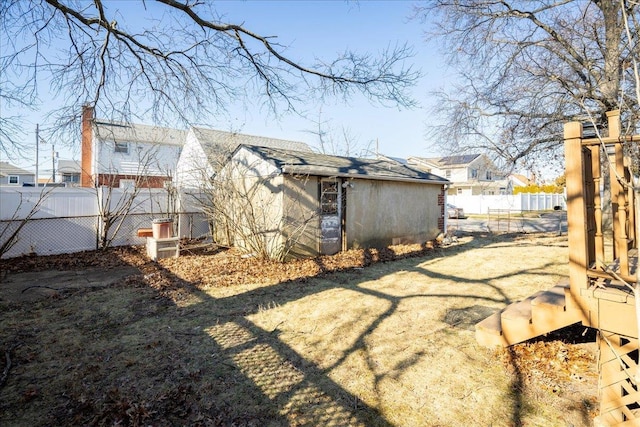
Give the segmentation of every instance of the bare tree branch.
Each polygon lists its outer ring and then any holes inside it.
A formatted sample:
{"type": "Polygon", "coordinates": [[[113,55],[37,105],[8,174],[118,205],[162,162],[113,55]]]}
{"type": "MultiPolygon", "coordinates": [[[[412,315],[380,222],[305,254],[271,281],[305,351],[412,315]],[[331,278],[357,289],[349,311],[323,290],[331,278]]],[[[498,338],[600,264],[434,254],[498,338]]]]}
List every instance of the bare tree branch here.
{"type": "MultiPolygon", "coordinates": [[[[433,25],[427,37],[439,42],[451,66],[459,71],[459,83],[450,90],[435,93],[437,100],[434,113],[441,119],[431,132],[432,142],[444,150],[453,142],[454,151],[486,151],[510,164],[541,169],[552,163],[562,164],[562,126],[565,121],[584,118],[585,108],[601,123],[606,123],[605,113],[620,106],[634,91],[631,58],[638,58],[638,46],[629,44],[624,22],[637,22],[639,14],[637,4],[630,1],[522,0],[471,0],[463,1],[438,0],[423,3],[416,8],[416,15],[433,25]]],[[[640,109],[637,104],[627,106],[626,120],[631,128],[635,127],[640,109]]]]}
{"type": "MultiPolygon", "coordinates": [[[[154,122],[166,124],[201,122],[215,113],[224,113],[231,102],[244,99],[256,100],[253,91],[275,112],[299,110],[309,99],[318,100],[326,96],[349,97],[358,93],[376,102],[409,107],[415,103],[408,93],[420,74],[409,62],[414,52],[407,44],[389,47],[376,54],[358,54],[347,51],[332,60],[317,60],[311,65],[305,59],[290,57],[276,38],[259,34],[242,25],[225,22],[218,16],[213,1],[199,2],[168,0],[126,2],[127,8],[146,7],[148,12],[133,19],[122,15],[119,9],[124,3],[102,0],[75,2],[71,0],[7,0],[0,3],[0,29],[4,39],[11,41],[0,51],[0,99],[8,105],[36,106],[41,101],[38,86],[46,83],[65,103],[53,116],[56,130],[74,132],[79,122],[81,106],[88,103],[94,106],[104,118],[127,122],[133,117],[150,116],[154,122]]],[[[7,146],[14,140],[3,137],[1,143],[7,146]]]]}

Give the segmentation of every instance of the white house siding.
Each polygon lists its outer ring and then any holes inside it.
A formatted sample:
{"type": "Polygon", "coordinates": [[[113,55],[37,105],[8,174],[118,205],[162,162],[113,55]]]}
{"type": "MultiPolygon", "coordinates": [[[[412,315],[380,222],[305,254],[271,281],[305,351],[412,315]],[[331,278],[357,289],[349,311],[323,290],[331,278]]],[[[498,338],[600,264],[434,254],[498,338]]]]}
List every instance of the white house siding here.
{"type": "Polygon", "coordinates": [[[187,134],[182,152],[176,166],[176,185],[181,188],[190,188],[192,189],[206,187],[209,180],[213,175],[214,171],[202,146],[192,128],[187,134]]]}
{"type": "MultiPolygon", "coordinates": [[[[451,172],[451,176],[446,176],[447,179],[453,182],[464,182],[469,180],[469,179],[466,167],[459,167],[457,168],[449,169],[451,172]]],[[[434,173],[441,176],[445,177],[447,171],[444,170],[440,171],[435,171],[434,173]]]]}
{"type": "Polygon", "coordinates": [[[115,142],[108,140],[94,143],[95,151],[95,169],[101,174],[115,174],[133,176],[139,175],[152,176],[173,176],[176,169],[177,161],[180,155],[181,145],[164,145],[138,142],[122,141],[128,143],[129,148],[128,153],[115,152],[115,142]]]}
{"type": "Polygon", "coordinates": [[[392,244],[411,243],[422,243],[435,238],[441,230],[438,225],[442,210],[437,201],[442,189],[442,185],[405,182],[379,181],[358,179],[352,181],[353,187],[346,188],[346,234],[348,247],[380,247],[392,244]]]}

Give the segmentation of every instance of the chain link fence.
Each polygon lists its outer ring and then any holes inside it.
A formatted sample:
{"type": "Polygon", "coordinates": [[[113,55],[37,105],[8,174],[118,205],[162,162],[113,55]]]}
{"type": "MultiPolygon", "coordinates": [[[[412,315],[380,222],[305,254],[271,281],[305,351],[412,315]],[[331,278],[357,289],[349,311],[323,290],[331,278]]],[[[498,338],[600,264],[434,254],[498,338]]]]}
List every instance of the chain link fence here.
{"type": "MultiPolygon", "coordinates": [[[[111,211],[117,215],[109,228],[107,239],[109,246],[129,246],[146,244],[145,237],[138,237],[138,230],[144,228],[152,228],[153,219],[171,217],[174,221],[174,235],[184,239],[209,239],[211,235],[209,222],[206,216],[195,207],[173,210],[169,201],[167,192],[160,190],[132,196],[121,190],[115,189],[108,199],[104,199],[104,191],[81,189],[57,189],[44,191],[36,189],[22,188],[0,189],[0,254],[2,258],[9,258],[25,255],[50,255],[99,249],[101,242],[101,238],[104,227],[104,222],[100,214],[100,205],[114,204],[129,197],[135,197],[133,207],[127,211],[111,211]]],[[[107,208],[102,208],[102,214],[108,213],[107,208]]]]}
{"type": "MultiPolygon", "coordinates": [[[[15,234],[14,242],[1,258],[10,258],[25,255],[51,255],[99,249],[101,220],[98,215],[88,216],[20,219],[16,220],[0,220],[0,247],[15,234]]],[[[145,237],[138,237],[138,229],[145,228],[151,228],[152,221],[157,215],[141,213],[126,214],[119,227],[119,218],[111,228],[108,236],[111,240],[111,246],[129,246],[146,244],[145,237]]],[[[201,212],[186,212],[177,215],[177,221],[174,225],[174,231],[175,235],[185,239],[206,239],[210,237],[208,220],[201,212]]]]}

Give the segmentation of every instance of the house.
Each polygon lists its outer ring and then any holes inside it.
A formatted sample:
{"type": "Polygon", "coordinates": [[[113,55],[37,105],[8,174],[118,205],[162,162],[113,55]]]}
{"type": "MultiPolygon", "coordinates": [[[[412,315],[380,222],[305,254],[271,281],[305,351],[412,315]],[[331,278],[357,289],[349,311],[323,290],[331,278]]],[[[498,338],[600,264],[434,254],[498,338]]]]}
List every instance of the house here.
{"type": "Polygon", "coordinates": [[[509,182],[504,175],[485,154],[470,154],[432,158],[412,157],[407,158],[409,164],[422,170],[442,176],[452,182],[448,190],[448,195],[494,195],[505,194],[509,192],[509,182]]]}
{"type": "Polygon", "coordinates": [[[83,110],[82,121],[81,164],[80,186],[85,187],[106,186],[126,188],[133,185],[142,187],[161,188],[171,181],[175,171],[176,163],[184,143],[186,131],[162,127],[104,121],[94,118],[93,107],[85,106],[83,110]]]}
{"type": "Polygon", "coordinates": [[[240,145],[215,177],[217,195],[222,199],[218,206],[219,214],[216,218],[216,238],[224,244],[233,244],[251,252],[262,250],[269,257],[301,257],[335,253],[352,248],[382,247],[394,244],[423,243],[435,238],[444,229],[444,190],[450,182],[439,176],[394,162],[384,160],[343,157],[280,148],[240,145]]]}
{"type": "Polygon", "coordinates": [[[521,174],[509,174],[508,178],[512,192],[516,187],[523,187],[534,186],[537,184],[535,179],[531,179],[521,174]]]}
{"type": "Polygon", "coordinates": [[[59,159],[56,171],[56,182],[65,183],[69,186],[79,186],[80,182],[81,170],[81,166],[79,161],[59,159]]]}
{"type": "Polygon", "coordinates": [[[200,188],[205,185],[220,167],[224,164],[239,145],[246,145],[279,148],[301,151],[311,151],[310,147],[302,142],[263,137],[232,132],[228,132],[198,127],[193,127],[187,133],[184,146],[176,167],[175,183],[178,188],[200,188]]]}
{"type": "Polygon", "coordinates": [[[0,162],[0,185],[22,186],[24,184],[34,184],[35,173],[31,172],[13,165],[7,162],[0,162]]]}

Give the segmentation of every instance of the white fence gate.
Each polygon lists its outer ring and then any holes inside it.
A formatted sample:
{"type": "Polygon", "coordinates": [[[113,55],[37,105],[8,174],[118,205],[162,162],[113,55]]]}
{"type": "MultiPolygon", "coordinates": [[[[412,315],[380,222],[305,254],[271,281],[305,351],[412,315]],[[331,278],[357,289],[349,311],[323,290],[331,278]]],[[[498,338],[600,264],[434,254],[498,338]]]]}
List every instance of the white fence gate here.
{"type": "MultiPolygon", "coordinates": [[[[124,189],[106,189],[48,187],[43,188],[25,187],[0,187],[0,247],[18,230],[16,242],[2,257],[9,258],[27,254],[47,255],[76,252],[97,249],[102,224],[99,206],[109,203],[112,209],[125,198],[131,195],[124,189]]],[[[128,213],[124,218],[122,225],[113,237],[112,246],[123,246],[145,244],[145,239],[137,236],[137,229],[142,228],[151,228],[152,220],[159,217],[173,217],[177,222],[175,229],[179,237],[194,238],[209,235],[208,220],[192,203],[188,211],[179,208],[179,203],[174,207],[167,191],[163,189],[144,189],[137,194],[128,213]]]]}

